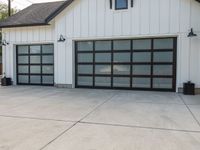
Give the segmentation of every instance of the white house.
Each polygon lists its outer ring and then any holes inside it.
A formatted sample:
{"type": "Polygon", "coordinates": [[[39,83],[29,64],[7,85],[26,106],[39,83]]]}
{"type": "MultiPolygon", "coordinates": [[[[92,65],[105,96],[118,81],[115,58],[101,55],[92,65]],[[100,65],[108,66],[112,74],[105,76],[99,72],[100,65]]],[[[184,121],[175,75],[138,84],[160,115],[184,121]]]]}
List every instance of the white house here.
{"type": "Polygon", "coordinates": [[[184,82],[191,81],[196,84],[196,89],[200,88],[200,4],[199,0],[69,0],[61,2],[35,4],[23,10],[15,15],[0,23],[0,27],[3,33],[3,68],[6,76],[12,78],[13,84],[22,85],[54,85],[59,87],[78,88],[101,88],[154,90],[177,91],[182,88],[184,82]],[[192,27],[195,37],[188,37],[192,27]]]}

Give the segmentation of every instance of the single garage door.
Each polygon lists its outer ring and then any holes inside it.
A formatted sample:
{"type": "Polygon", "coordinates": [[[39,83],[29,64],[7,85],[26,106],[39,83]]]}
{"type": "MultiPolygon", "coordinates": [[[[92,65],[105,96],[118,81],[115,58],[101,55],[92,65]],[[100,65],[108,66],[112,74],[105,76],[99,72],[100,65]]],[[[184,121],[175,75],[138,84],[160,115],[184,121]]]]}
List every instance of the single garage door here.
{"type": "Polygon", "coordinates": [[[175,91],[176,85],[176,44],[177,38],[152,38],[150,39],[139,39],[117,40],[91,41],[77,41],[75,46],[76,54],[76,72],[75,70],[76,78],[76,88],[101,88],[124,89],[135,89],[148,90],[171,91],[175,91]]]}
{"type": "Polygon", "coordinates": [[[20,85],[53,85],[54,83],[54,48],[52,44],[47,44],[43,45],[18,45],[17,48],[17,52],[16,54],[17,58],[17,84],[20,85]]]}

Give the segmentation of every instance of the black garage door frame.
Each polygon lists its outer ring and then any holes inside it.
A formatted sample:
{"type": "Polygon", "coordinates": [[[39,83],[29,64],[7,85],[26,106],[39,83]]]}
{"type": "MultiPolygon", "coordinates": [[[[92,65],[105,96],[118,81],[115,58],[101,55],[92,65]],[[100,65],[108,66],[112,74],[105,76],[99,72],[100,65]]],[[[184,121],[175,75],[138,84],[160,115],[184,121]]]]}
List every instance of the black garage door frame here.
{"type": "Polygon", "coordinates": [[[163,37],[161,38],[150,38],[130,39],[117,39],[97,40],[91,40],[75,41],[75,87],[78,88],[86,88],[105,89],[117,89],[134,90],[138,90],[159,91],[170,91],[175,92],[176,90],[176,82],[177,52],[177,37],[163,37]],[[130,63],[113,62],[114,58],[113,57],[115,52],[113,48],[113,42],[117,40],[121,40],[119,41],[127,40],[131,40],[131,49],[129,50],[121,50],[116,51],[119,53],[122,52],[130,52],[131,56],[130,55],[131,58],[130,63]],[[154,52],[173,52],[173,62],[154,62],[154,52]],[[172,65],[173,69],[172,70],[172,75],[154,75],[153,72],[153,66],[155,65],[172,65]],[[157,39],[173,39],[173,48],[171,49],[167,49],[169,48],[158,50],[160,49],[154,49],[154,40],[156,40],[157,39]],[[151,52],[151,62],[149,62],[137,63],[133,62],[133,58],[134,52],[151,52]],[[134,87],[133,88],[132,81],[134,77],[150,77],[150,88],[146,88],[134,87]],[[153,78],[159,78],[172,79],[172,88],[154,88],[153,85],[153,78]],[[133,72],[133,65],[136,65],[134,64],[145,65],[150,65],[151,67],[151,74],[149,75],[134,75],[133,72]],[[132,40],[151,40],[151,49],[147,50],[146,49],[142,50],[133,49],[133,44],[132,40]],[[130,65],[130,75],[119,75],[113,74],[113,66],[115,65],[130,65]],[[130,87],[114,87],[113,84],[113,78],[116,77],[126,77],[130,78],[130,87]],[[111,41],[111,52],[109,51],[95,51],[95,42],[97,42],[98,41],[111,41]],[[95,62],[95,54],[98,53],[111,53],[111,62],[109,63],[102,63],[104,62],[99,63],[95,62]],[[97,65],[111,65],[111,75],[107,75],[95,74],[95,66],[97,65]],[[95,77],[111,77],[111,85],[110,87],[106,86],[95,86],[95,77]],[[92,42],[93,44],[93,51],[78,51],[78,42],[92,42]],[[93,73],[91,74],[82,74],[78,73],[78,65],[93,65],[93,73]],[[92,53],[93,57],[93,62],[78,62],[78,54],[83,54],[92,53]],[[79,85],[78,84],[78,77],[92,77],[93,79],[93,83],[91,86],[79,85]]]}
{"type": "Polygon", "coordinates": [[[54,44],[48,43],[50,44],[32,44],[20,45],[16,45],[16,75],[17,85],[34,85],[50,86],[54,86],[54,44]],[[53,63],[43,63],[43,56],[53,56],[53,63]],[[43,73],[43,66],[49,66],[53,67],[53,73],[43,73]],[[35,66],[39,66],[40,68],[40,73],[31,73],[30,67],[32,66],[30,65],[35,66]],[[32,46],[39,46],[40,48],[40,52],[38,53],[31,53],[30,51],[30,47],[32,46]],[[38,63],[31,63],[30,61],[30,57],[32,56],[39,56],[40,58],[40,62],[38,63]],[[21,56],[27,56],[28,58],[28,63],[19,63],[18,58],[21,56]],[[28,81],[27,83],[23,83],[19,82],[19,78],[20,74],[22,76],[28,76],[28,81]],[[31,83],[31,76],[39,76],[40,78],[40,83],[31,83]],[[24,73],[20,73],[18,67],[20,66],[28,66],[28,72],[24,73]],[[47,52],[43,53],[43,46],[51,46],[53,47],[53,51],[51,52],[47,52]],[[19,47],[22,46],[28,47],[28,52],[26,53],[19,53],[19,47]],[[44,83],[43,80],[44,76],[48,78],[49,77],[53,78],[53,82],[51,83],[44,83]]]}

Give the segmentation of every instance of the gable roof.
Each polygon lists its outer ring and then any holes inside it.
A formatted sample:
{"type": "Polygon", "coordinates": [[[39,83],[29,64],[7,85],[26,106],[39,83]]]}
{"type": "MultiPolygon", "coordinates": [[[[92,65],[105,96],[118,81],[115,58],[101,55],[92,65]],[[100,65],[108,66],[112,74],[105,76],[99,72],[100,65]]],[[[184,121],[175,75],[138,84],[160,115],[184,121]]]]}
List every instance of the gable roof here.
{"type": "Polygon", "coordinates": [[[0,22],[0,28],[19,27],[29,26],[48,25],[49,22],[61,12],[75,0],[67,0],[65,1],[54,2],[42,3],[37,3],[30,6],[26,8],[12,16],[0,22]]]}

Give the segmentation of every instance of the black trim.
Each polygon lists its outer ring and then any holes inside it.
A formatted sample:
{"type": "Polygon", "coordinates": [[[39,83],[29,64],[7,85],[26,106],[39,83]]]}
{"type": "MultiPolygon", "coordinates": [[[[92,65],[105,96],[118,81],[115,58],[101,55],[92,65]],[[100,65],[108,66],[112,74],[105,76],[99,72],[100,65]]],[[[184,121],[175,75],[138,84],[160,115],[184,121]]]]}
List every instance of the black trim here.
{"type": "Polygon", "coordinates": [[[171,91],[175,92],[176,88],[176,72],[177,44],[177,38],[175,37],[168,37],[164,38],[144,38],[150,40],[151,40],[151,47],[148,49],[137,50],[133,49],[133,40],[145,40],[143,39],[121,39],[124,40],[130,40],[130,49],[132,50],[114,50],[114,41],[119,41],[117,40],[97,40],[100,41],[110,41],[111,43],[111,50],[103,50],[99,51],[95,50],[95,44],[97,41],[90,40],[90,41],[76,41],[75,44],[75,87],[78,88],[96,88],[117,89],[125,89],[142,90],[163,91],[171,91]],[[154,62],[154,53],[157,52],[173,52],[173,62],[154,62]],[[155,49],[154,46],[154,40],[157,39],[173,39],[173,48],[171,49],[155,49]],[[173,66],[172,75],[154,75],[154,65],[171,65],[173,66]],[[154,88],[153,84],[154,78],[157,78],[172,79],[172,88],[168,89],[169,88],[154,88]],[[130,86],[128,87],[114,87],[113,85],[113,81],[114,77],[122,77],[129,78],[130,82],[130,86]],[[133,59],[134,53],[142,53],[144,52],[149,52],[151,58],[150,62],[133,62],[133,59]],[[132,83],[134,78],[145,78],[150,79],[150,87],[148,88],[133,87],[133,83],[132,83]],[[149,65],[150,67],[150,74],[146,75],[140,74],[134,74],[133,69],[134,65],[149,65]],[[118,74],[114,74],[114,73],[113,69],[114,65],[129,65],[130,67],[130,72],[131,73],[122,75],[118,74]],[[111,77],[111,84],[109,87],[107,86],[100,87],[95,85],[95,77],[111,77]],[[94,55],[98,53],[106,53],[111,54],[111,61],[109,62],[95,62],[96,59],[94,55]],[[114,54],[118,53],[116,54],[123,53],[129,53],[130,55],[130,61],[124,62],[114,62],[114,54]],[[107,73],[103,74],[96,74],[95,71],[95,67],[99,65],[111,65],[111,71],[108,75],[107,73]],[[91,42],[93,45],[93,50],[83,51],[79,51],[77,46],[79,42],[91,42]],[[86,73],[84,74],[78,73],[78,65],[92,65],[93,67],[93,71],[90,75],[90,73],[86,73]],[[92,77],[92,86],[86,86],[78,85],[78,77],[92,77]],[[78,62],[78,54],[92,54],[93,58],[92,62],[78,62]]]}

